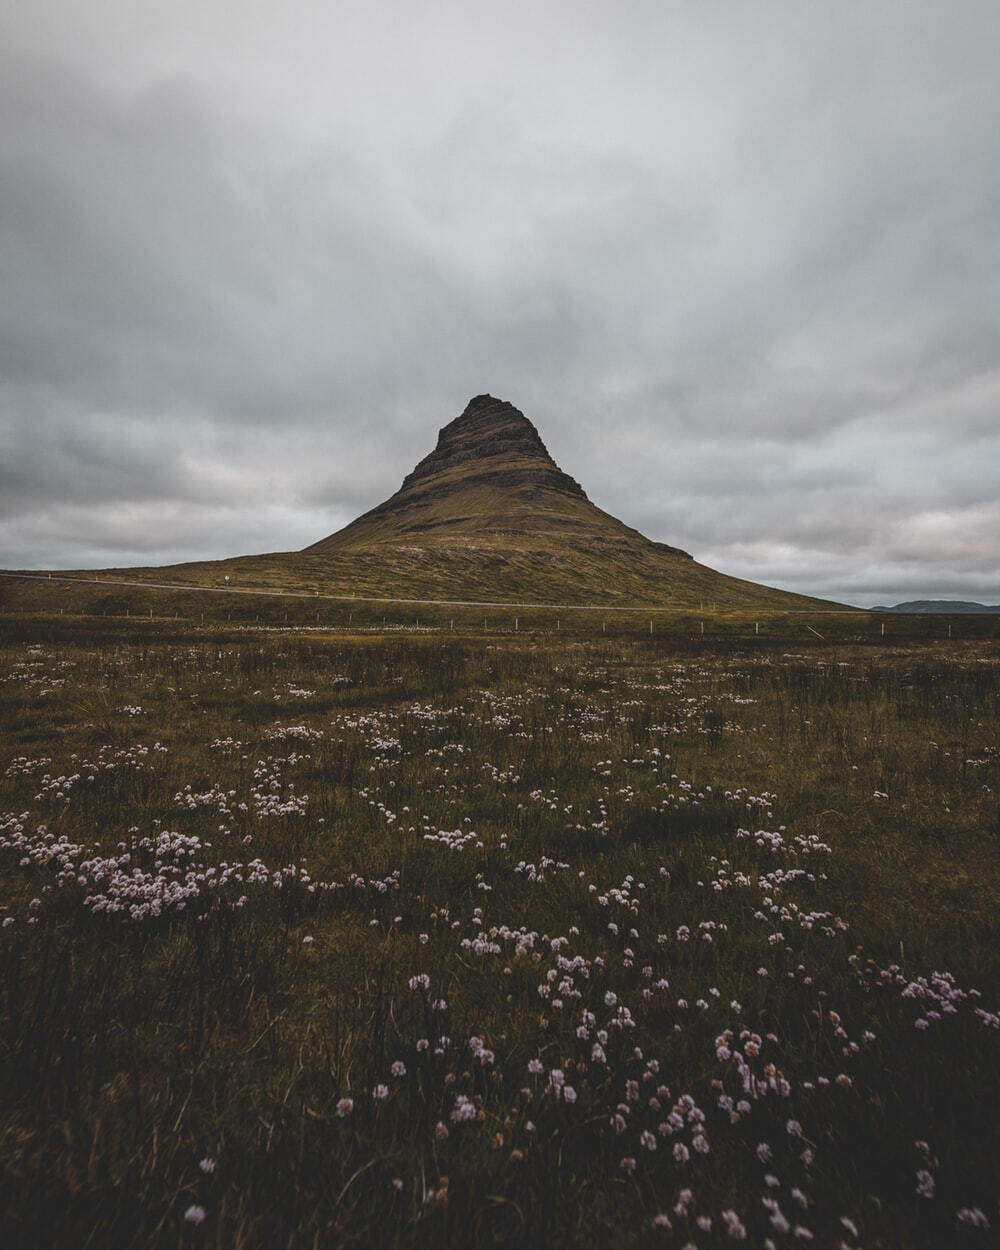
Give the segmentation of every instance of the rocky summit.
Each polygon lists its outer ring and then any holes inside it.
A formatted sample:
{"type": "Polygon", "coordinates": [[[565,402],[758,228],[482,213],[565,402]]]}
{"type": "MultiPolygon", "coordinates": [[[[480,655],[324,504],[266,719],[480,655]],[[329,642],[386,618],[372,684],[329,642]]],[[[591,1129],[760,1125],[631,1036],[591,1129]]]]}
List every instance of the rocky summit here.
{"type": "Polygon", "coordinates": [[[579,497],[586,497],[577,482],[559,469],[549,454],[535,426],[513,404],[481,394],[471,400],[463,413],[440,431],[437,445],[404,480],[403,487],[434,483],[446,489],[449,476],[465,476],[465,481],[491,482],[509,487],[533,486],[550,488],[579,497]]]}

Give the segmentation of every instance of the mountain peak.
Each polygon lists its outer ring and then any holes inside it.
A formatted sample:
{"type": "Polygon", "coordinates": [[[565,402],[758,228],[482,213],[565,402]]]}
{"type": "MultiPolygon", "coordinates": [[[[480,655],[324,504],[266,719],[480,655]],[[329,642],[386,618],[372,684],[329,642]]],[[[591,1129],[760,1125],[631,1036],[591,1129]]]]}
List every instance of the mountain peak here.
{"type": "Polygon", "coordinates": [[[524,414],[510,403],[483,393],[471,399],[462,414],[440,429],[436,447],[404,478],[403,489],[443,474],[452,477],[457,470],[468,480],[469,475],[477,479],[510,486],[535,486],[555,489],[582,498],[587,498],[578,483],[560,470],[548,452],[535,426],[524,414]]]}

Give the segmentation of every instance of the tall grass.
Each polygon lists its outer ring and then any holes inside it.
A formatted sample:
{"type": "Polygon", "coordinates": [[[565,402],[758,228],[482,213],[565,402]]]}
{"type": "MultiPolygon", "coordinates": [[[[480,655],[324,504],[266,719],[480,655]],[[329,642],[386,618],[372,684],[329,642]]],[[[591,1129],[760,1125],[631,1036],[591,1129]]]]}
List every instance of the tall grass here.
{"type": "Polygon", "coordinates": [[[333,636],[195,631],[177,624],[9,620],[0,681],[0,1201],[9,1246],[379,1246],[725,1245],[744,1234],[747,1244],[889,1247],[987,1244],[996,1231],[1000,870],[997,653],[989,641],[792,646],[742,634],[707,645],[692,637],[333,636]]]}

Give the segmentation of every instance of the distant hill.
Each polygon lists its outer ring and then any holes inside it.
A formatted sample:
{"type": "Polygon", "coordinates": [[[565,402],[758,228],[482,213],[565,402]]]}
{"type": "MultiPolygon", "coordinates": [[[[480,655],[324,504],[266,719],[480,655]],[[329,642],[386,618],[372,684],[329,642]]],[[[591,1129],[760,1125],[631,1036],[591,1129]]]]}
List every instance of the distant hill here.
{"type": "Polygon", "coordinates": [[[486,394],[472,398],[462,414],[441,428],[435,448],[414,467],[396,493],[343,528],[303,550],[189,563],[151,569],[104,570],[130,577],[154,577],[157,582],[288,590],[380,598],[524,604],[667,607],[716,609],[835,610],[844,606],[727,576],[701,564],[679,548],[651,540],[591,503],[582,487],[553,461],[534,425],[515,406],[486,394]]]}
{"type": "Polygon", "coordinates": [[[914,614],[929,614],[933,613],[948,614],[973,613],[986,614],[1000,614],[1000,605],[987,606],[976,602],[943,600],[918,600],[902,603],[891,607],[879,606],[871,608],[871,612],[914,614]]]}

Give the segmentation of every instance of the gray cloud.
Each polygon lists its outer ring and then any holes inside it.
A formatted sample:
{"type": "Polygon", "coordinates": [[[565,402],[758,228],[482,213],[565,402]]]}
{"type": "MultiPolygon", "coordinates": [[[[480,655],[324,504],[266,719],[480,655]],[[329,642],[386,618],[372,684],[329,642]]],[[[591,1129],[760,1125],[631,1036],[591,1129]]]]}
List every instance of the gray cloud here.
{"type": "Polygon", "coordinates": [[[730,573],[864,603],[924,594],[1000,599],[1000,529],[995,507],[1000,387],[1000,171],[994,158],[1000,94],[994,67],[1000,14],[993,3],[700,6],[596,3],[479,7],[444,2],[364,7],[207,3],[162,10],[94,0],[75,29],[63,4],[42,0],[0,18],[0,344],[0,564],[46,566],[162,561],[304,546],[386,496],[471,395],[487,389],[512,400],[535,420],[555,457],[606,510],[730,573]]]}

